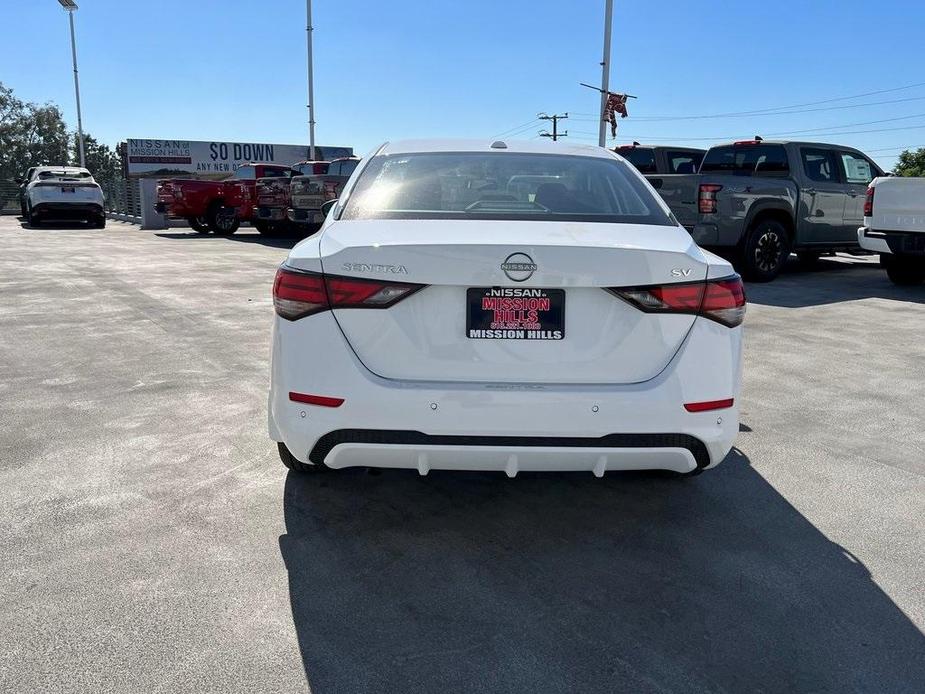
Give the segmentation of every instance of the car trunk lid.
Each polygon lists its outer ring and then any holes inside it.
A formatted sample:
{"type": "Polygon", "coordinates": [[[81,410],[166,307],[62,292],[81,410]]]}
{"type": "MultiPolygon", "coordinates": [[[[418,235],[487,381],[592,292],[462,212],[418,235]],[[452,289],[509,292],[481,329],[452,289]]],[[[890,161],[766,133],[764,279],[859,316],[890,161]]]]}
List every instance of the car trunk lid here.
{"type": "MultiPolygon", "coordinates": [[[[387,221],[363,220],[334,222],[319,240],[324,274],[428,285],[388,309],[338,308],[333,312],[349,344],[368,370],[386,378],[403,380],[520,383],[637,383],[653,378],[668,364],[693,324],[694,314],[647,314],[605,290],[609,287],[634,287],[682,281],[704,281],[708,267],[704,256],[681,227],[572,222],[428,220],[387,221]]],[[[299,252],[294,252],[288,263],[298,268],[299,252]]]]}

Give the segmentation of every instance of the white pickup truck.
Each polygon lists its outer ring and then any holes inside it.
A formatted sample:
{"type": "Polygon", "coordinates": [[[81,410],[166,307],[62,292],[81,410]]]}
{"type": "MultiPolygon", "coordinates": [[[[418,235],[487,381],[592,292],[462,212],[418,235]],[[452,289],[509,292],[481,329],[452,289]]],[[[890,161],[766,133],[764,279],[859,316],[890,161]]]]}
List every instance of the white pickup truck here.
{"type": "Polygon", "coordinates": [[[861,247],[878,253],[891,281],[898,285],[919,285],[925,282],[925,177],[878,177],[871,182],[866,194],[864,209],[864,226],[858,230],[858,237],[861,247]]]}

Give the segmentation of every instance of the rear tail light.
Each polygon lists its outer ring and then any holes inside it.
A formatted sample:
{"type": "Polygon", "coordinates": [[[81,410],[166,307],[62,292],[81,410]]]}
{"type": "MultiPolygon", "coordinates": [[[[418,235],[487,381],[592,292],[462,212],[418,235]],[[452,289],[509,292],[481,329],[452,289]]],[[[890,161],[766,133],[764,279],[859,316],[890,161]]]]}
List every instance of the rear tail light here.
{"type": "Polygon", "coordinates": [[[735,327],[743,322],[746,310],[746,301],[744,289],[741,279],[737,274],[726,278],[693,283],[683,283],[637,288],[609,288],[611,292],[643,311],[649,313],[670,313],[699,315],[729,327],[735,327]]]}
{"type": "Polygon", "coordinates": [[[427,285],[389,282],[336,276],[326,276],[320,273],[298,272],[280,267],[277,272],[273,288],[274,306],[277,314],[289,320],[296,320],[323,310],[353,308],[388,308],[427,285]]]}
{"type": "Polygon", "coordinates": [[[698,203],[699,212],[703,214],[711,214],[717,211],[716,193],[722,190],[723,186],[716,184],[700,184],[699,188],[698,203]]]}
{"type": "Polygon", "coordinates": [[[866,194],[863,212],[864,217],[873,217],[873,208],[875,191],[875,187],[868,187],[866,194]]]}

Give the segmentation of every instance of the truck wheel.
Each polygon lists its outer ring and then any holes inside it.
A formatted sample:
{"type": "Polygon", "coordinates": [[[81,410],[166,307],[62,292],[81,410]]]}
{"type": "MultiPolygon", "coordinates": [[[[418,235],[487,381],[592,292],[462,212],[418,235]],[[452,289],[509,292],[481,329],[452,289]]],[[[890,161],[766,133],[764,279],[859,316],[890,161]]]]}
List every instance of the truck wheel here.
{"type": "Polygon", "coordinates": [[[772,280],[780,273],[790,253],[790,238],[786,227],[778,221],[771,219],[764,219],[756,222],[749,231],[742,250],[742,272],[746,279],[757,282],[767,282],[772,280]]]}
{"type": "Polygon", "coordinates": [[[301,473],[314,473],[325,472],[331,469],[324,465],[309,464],[303,463],[295,458],[288,449],[283,442],[278,442],[278,450],[281,461],[285,467],[293,471],[301,473]]]}
{"type": "Polygon", "coordinates": [[[881,263],[885,268],[889,279],[898,286],[913,286],[922,284],[925,280],[925,258],[898,256],[881,254],[881,263]]]}
{"type": "Polygon", "coordinates": [[[209,232],[209,224],[205,215],[194,217],[188,217],[187,220],[189,226],[198,233],[204,234],[209,232]]]}
{"type": "Polygon", "coordinates": [[[271,234],[275,232],[275,228],[272,223],[264,220],[254,220],[252,223],[254,227],[259,233],[263,235],[267,235],[271,234]]]}
{"type": "Polygon", "coordinates": [[[238,229],[240,222],[234,208],[225,207],[221,202],[216,201],[210,206],[206,216],[209,228],[217,235],[231,235],[238,229]]]}

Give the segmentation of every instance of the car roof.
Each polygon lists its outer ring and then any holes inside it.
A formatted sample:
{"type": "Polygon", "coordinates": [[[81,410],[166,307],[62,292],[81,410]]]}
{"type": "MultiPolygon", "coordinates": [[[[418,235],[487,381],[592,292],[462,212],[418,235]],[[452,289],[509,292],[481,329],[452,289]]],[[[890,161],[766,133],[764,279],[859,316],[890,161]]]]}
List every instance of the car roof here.
{"type": "Polygon", "coordinates": [[[835,144],[817,141],[787,140],[778,140],[764,139],[759,142],[747,139],[738,141],[721,143],[712,147],[723,147],[739,144],[786,145],[793,145],[809,147],[819,147],[843,149],[861,152],[857,148],[847,145],[835,144]]]}
{"type": "Polygon", "coordinates": [[[494,152],[551,154],[613,158],[614,154],[609,150],[593,145],[575,144],[537,140],[509,140],[501,138],[487,139],[410,139],[384,143],[376,153],[385,155],[403,153],[458,152],[494,152]],[[491,147],[496,142],[503,142],[506,147],[491,147]]]}

